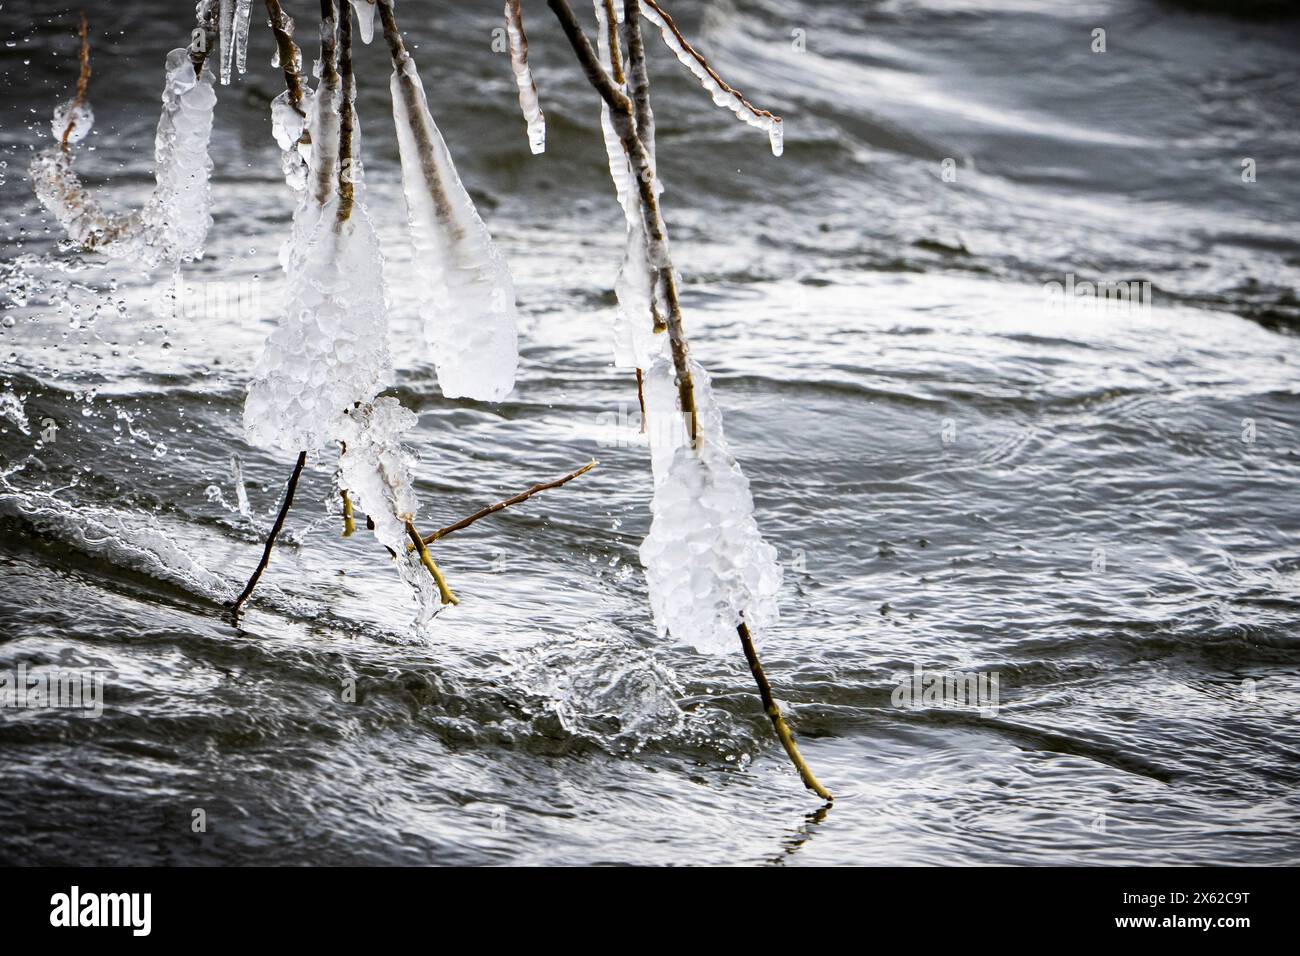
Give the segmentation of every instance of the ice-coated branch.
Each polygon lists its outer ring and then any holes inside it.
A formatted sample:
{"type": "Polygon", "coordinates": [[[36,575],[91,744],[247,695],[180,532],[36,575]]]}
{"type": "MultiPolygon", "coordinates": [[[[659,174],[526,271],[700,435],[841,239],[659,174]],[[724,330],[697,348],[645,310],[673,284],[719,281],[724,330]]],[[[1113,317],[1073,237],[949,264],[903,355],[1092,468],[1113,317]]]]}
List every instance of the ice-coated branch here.
{"type": "MultiPolygon", "coordinates": [[[[624,256],[615,285],[618,307],[614,328],[614,358],[616,366],[643,369],[661,349],[662,343],[655,334],[666,330],[661,307],[662,287],[658,270],[651,261],[650,248],[639,190],[634,189],[632,164],[616,130],[608,104],[601,100],[601,127],[611,178],[626,219],[626,236],[624,256]]],[[[619,89],[627,93],[619,33],[619,21],[623,8],[613,0],[592,0],[597,22],[597,52],[602,66],[619,89]]],[[[656,181],[655,195],[662,190],[656,181]]],[[[652,156],[653,146],[646,151],[652,156]]]]}
{"type": "Polygon", "coordinates": [[[424,544],[428,545],[454,532],[465,528],[481,519],[489,516],[506,508],[523,502],[542,491],[558,488],[590,471],[599,464],[594,460],[586,465],[558,479],[548,482],[535,484],[523,492],[484,508],[452,524],[442,528],[422,538],[424,544]]]}
{"type": "Polygon", "coordinates": [[[512,390],[519,359],[515,294],[509,270],[459,177],[446,144],[430,112],[416,66],[406,50],[395,19],[392,0],[379,0],[379,14],[394,66],[390,88],[402,173],[403,188],[416,268],[421,269],[419,306],[425,337],[433,356],[443,395],[499,402],[512,390]]]}
{"type": "Polygon", "coordinates": [[[55,110],[51,128],[58,145],[37,155],[30,167],[31,182],[38,199],[78,247],[120,259],[132,260],[148,270],[163,261],[176,262],[200,258],[211,219],[209,177],[212,166],[208,151],[215,100],[211,74],[199,63],[196,75],[194,55],[187,49],[172,50],[167,57],[163,104],[155,139],[156,187],[142,210],[121,214],[108,214],[75,172],[73,145],[86,137],[93,123],[93,114],[85,95],[89,74],[88,31],[82,33],[80,70],[77,96],[55,110]]]}
{"type": "Polygon", "coordinates": [[[755,107],[736,89],[723,80],[702,55],[687,40],[677,27],[672,18],[655,0],[642,0],[642,15],[658,28],[665,43],[681,62],[696,78],[718,106],[729,110],[744,122],[767,133],[773,155],[780,156],[783,151],[783,119],[767,110],[755,107]]]}
{"type": "Polygon", "coordinates": [[[285,78],[286,90],[275,97],[271,106],[273,135],[281,149],[281,161],[286,181],[296,190],[305,190],[308,180],[308,161],[311,155],[310,119],[308,112],[312,104],[312,92],[305,88],[302,73],[302,55],[294,40],[294,22],[281,8],[278,0],[265,0],[271,28],[277,43],[277,59],[285,78]]]}
{"type": "Polygon", "coordinates": [[[506,0],[504,10],[505,19],[512,70],[518,90],[519,105],[527,124],[530,148],[533,155],[545,152],[546,134],[545,117],[540,107],[536,85],[528,60],[528,41],[524,28],[520,0],[506,0]]]}
{"type": "Polygon", "coordinates": [[[739,637],[766,711],[781,742],[806,786],[824,799],[832,799],[807,768],[771,694],[748,628],[770,627],[780,615],[776,598],[783,574],[774,549],[763,540],[756,523],[750,486],[729,450],[708,373],[688,356],[675,277],[659,203],[653,156],[653,124],[638,0],[624,0],[623,33],[628,51],[624,86],[617,82],[617,42],[609,3],[595,0],[601,50],[594,51],[565,0],[548,0],[592,86],[598,91],[626,159],[626,167],[611,154],[611,172],[619,191],[636,192],[645,229],[647,264],[655,276],[667,315],[671,359],[660,352],[645,371],[644,407],[649,409],[654,487],[651,528],[640,549],[657,630],[706,653],[724,653],[739,637]],[[676,433],[679,421],[688,434],[676,433]]]}
{"type": "Polygon", "coordinates": [[[265,0],[268,15],[271,27],[277,46],[278,61],[284,75],[286,86],[286,104],[301,117],[305,117],[304,98],[301,70],[302,65],[301,54],[294,40],[294,21],[283,11],[278,0],[265,0]]]}
{"type": "Polygon", "coordinates": [[[298,454],[295,466],[286,487],[285,495],[281,507],[265,542],[261,559],[242,592],[230,605],[233,613],[237,615],[243,605],[251,595],[269,563],[274,544],[282,529],[292,504],[296,488],[305,465],[307,456],[306,450],[298,454]]]}
{"type": "Polygon", "coordinates": [[[311,171],[315,184],[314,192],[318,206],[324,207],[336,190],[336,168],[341,108],[340,81],[337,56],[337,15],[334,0],[321,0],[320,80],[314,97],[316,106],[315,119],[319,126],[319,130],[313,130],[311,171]]]}
{"type": "Polygon", "coordinates": [[[356,118],[354,101],[356,92],[352,55],[352,18],[351,7],[341,9],[339,25],[339,52],[341,93],[340,112],[339,170],[339,203],[336,224],[337,229],[350,217],[354,201],[353,174],[356,118]]]}
{"type": "Polygon", "coordinates": [[[633,103],[638,136],[647,150],[653,168],[655,164],[655,132],[654,119],[649,97],[649,76],[644,44],[635,7],[629,13],[625,1],[624,10],[623,33],[628,46],[628,91],[633,103]]]}
{"type": "MultiPolygon", "coordinates": [[[[679,394],[680,410],[689,422],[689,439],[693,445],[698,439],[698,423],[691,369],[674,272],[668,254],[666,230],[659,208],[655,187],[656,179],[647,149],[638,136],[633,104],[628,95],[618,88],[603,67],[566,0],[548,0],[589,81],[609,107],[611,120],[632,168],[635,185],[641,201],[642,215],[649,246],[648,255],[651,266],[659,271],[667,315],[668,334],[679,394]]],[[[633,36],[639,36],[635,0],[629,0],[625,5],[625,29],[633,36]]]]}

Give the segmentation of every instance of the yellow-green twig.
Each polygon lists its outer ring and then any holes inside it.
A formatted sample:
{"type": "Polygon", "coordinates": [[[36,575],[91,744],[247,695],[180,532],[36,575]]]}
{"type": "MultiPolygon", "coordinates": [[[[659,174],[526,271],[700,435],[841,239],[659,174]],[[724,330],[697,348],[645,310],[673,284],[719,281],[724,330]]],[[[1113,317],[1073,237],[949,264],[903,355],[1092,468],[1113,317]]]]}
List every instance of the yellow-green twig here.
{"type": "Polygon", "coordinates": [[[343,531],[341,536],[345,538],[352,536],[355,531],[355,523],[353,506],[347,489],[341,489],[341,493],[343,512],[343,531]]]}
{"type": "Polygon", "coordinates": [[[747,624],[742,621],[737,628],[745,655],[759,690],[763,706],[773,725],[780,742],[797,770],[805,787],[828,802],[833,802],[833,796],[816,778],[800,754],[792,733],[774,699],[771,688],[757,655],[747,624]]]}
{"type": "Polygon", "coordinates": [[[405,524],[407,532],[413,543],[413,547],[419,551],[420,561],[432,576],[438,588],[442,605],[459,604],[459,601],[450,589],[442,573],[433,559],[418,532],[411,521],[407,520],[405,524]]]}
{"type": "MultiPolygon", "coordinates": [[[[525,491],[505,500],[489,506],[448,526],[440,529],[422,538],[422,544],[428,545],[453,532],[460,530],[481,519],[508,507],[522,502],[542,491],[557,488],[593,469],[598,465],[598,461],[594,460],[564,477],[548,482],[535,484],[525,491]]],[[[415,549],[413,545],[408,547],[408,552],[415,549]]]]}

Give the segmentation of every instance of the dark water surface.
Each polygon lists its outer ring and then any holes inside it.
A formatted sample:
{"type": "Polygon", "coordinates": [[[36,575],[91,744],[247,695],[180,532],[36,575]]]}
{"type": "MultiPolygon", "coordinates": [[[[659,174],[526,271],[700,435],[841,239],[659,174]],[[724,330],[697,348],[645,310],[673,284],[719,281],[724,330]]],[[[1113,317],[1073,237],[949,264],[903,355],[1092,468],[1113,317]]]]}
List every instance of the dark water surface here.
{"type": "MultiPolygon", "coordinates": [[[[653,50],[661,171],[695,354],[710,369],[765,532],[787,565],[782,624],[762,645],[769,673],[813,767],[839,798],[822,817],[775,745],[741,657],[707,658],[655,638],[636,550],[648,526],[649,453],[618,424],[636,410],[635,383],[610,365],[609,330],[623,230],[598,139],[596,105],[542,3],[525,3],[550,139],[546,155],[530,157],[506,59],[490,49],[500,3],[399,3],[440,126],[516,277],[523,319],[519,385],[500,407],[442,399],[417,329],[382,45],[357,54],[371,208],[385,240],[401,401],[418,412],[422,514],[439,525],[598,456],[595,472],[439,543],[440,560],[464,601],[417,639],[408,595],[370,535],[339,538],[328,455],[312,463],[267,579],[238,627],[217,610],[253,566],[291,464],[244,445],[240,415],[248,370],[281,304],[277,252],[291,213],[266,106],[281,87],[257,10],[248,75],[218,92],[213,229],[206,254],[180,281],[235,297],[241,307],[171,310],[174,280],[63,251],[26,184],[26,167],[75,79],[71,10],[9,0],[0,7],[0,301],[0,667],[107,668],[106,712],[96,720],[65,711],[0,710],[0,861],[27,863],[1300,863],[1300,518],[1299,349],[1300,81],[1297,22],[1228,19],[1152,2],[717,2],[668,5],[732,83],[786,119],[786,155],[709,103],[662,48],[653,50]],[[998,673],[998,710],[893,707],[894,687],[916,667],[998,673]],[[1150,281],[1150,309],[1063,310],[1043,289],[1069,278],[1150,281]],[[241,511],[231,462],[240,456],[250,509],[241,511]]],[[[147,195],[164,54],[187,39],[191,3],[92,4],[95,130],[77,165],[121,209],[147,195]]],[[[314,5],[289,2],[305,39],[314,5]]]]}

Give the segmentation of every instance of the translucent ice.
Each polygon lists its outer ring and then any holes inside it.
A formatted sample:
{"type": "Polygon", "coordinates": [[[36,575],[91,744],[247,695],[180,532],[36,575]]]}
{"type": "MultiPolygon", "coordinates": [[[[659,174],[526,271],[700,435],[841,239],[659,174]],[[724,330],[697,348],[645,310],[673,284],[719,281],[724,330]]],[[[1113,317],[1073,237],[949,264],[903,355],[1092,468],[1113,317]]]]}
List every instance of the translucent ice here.
{"type": "MultiPolygon", "coordinates": [[[[630,160],[614,125],[608,105],[601,101],[601,124],[610,172],[619,202],[625,212],[626,228],[625,254],[615,285],[618,306],[613,334],[615,366],[645,368],[663,347],[662,337],[654,335],[655,290],[638,183],[630,160]]],[[[598,54],[606,73],[616,78],[622,71],[614,64],[619,52],[616,44],[610,42],[610,26],[604,0],[593,0],[598,26],[598,54]]]]}
{"type": "Polygon", "coordinates": [[[783,151],[783,128],[781,118],[748,103],[739,92],[727,84],[709,67],[707,63],[684,39],[669,16],[652,3],[641,3],[642,14],[658,28],[665,43],[711,96],[715,105],[729,110],[744,122],[767,133],[773,155],[780,156],[783,151]]]}
{"type": "Polygon", "coordinates": [[[188,49],[177,49],[168,54],[166,84],[163,95],[163,108],[155,138],[156,188],[142,215],[145,243],[153,247],[159,261],[182,261],[201,257],[206,236],[212,222],[209,178],[212,166],[208,151],[216,99],[210,72],[205,69],[203,77],[196,77],[188,49]]]}
{"type": "Polygon", "coordinates": [[[361,40],[365,44],[369,44],[373,40],[374,20],[376,5],[375,0],[351,0],[351,4],[354,11],[361,40]]]}
{"type": "MultiPolygon", "coordinates": [[[[248,42],[249,38],[252,0],[237,0],[233,22],[235,58],[235,65],[240,76],[246,72],[248,42]]],[[[223,75],[222,81],[225,85],[230,81],[228,64],[223,63],[223,75]]]]}
{"type": "Polygon", "coordinates": [[[430,114],[414,62],[404,53],[400,68],[393,71],[391,91],[408,216],[422,293],[420,311],[426,336],[437,370],[440,388],[445,396],[500,401],[513,387],[518,358],[515,293],[509,270],[460,180],[445,143],[430,114]]]}
{"type": "Polygon", "coordinates": [[[88,134],[93,124],[93,112],[88,102],[79,103],[74,99],[58,106],[53,115],[51,126],[55,140],[62,143],[66,134],[68,144],[78,143],[88,134]]]}
{"type": "Polygon", "coordinates": [[[338,436],[345,450],[340,457],[339,488],[347,490],[354,503],[373,521],[375,537],[393,553],[400,576],[414,591],[418,604],[417,625],[428,622],[439,605],[438,595],[431,577],[420,563],[418,556],[407,552],[408,537],[404,523],[414,520],[418,506],[413,486],[414,459],[403,445],[403,438],[417,423],[417,417],[389,396],[350,410],[340,421],[338,436]]]}
{"type": "MultiPolygon", "coordinates": [[[[56,146],[40,154],[31,165],[31,177],[37,198],[78,246],[115,258],[133,261],[147,270],[164,261],[176,262],[200,258],[211,221],[209,142],[216,99],[210,70],[196,78],[188,49],[177,49],[168,54],[162,109],[155,138],[155,190],[139,212],[116,214],[105,212],[92,192],[83,185],[73,167],[73,152],[56,146]]],[[[66,103],[56,114],[54,125],[60,140],[70,114],[75,120],[75,138],[85,137],[93,120],[88,104],[73,112],[66,103]]]]}
{"type": "Polygon", "coordinates": [[[393,381],[379,241],[364,204],[364,183],[358,166],[353,172],[354,198],[350,216],[340,223],[339,200],[334,182],[321,174],[321,166],[335,169],[339,134],[340,91],[325,88],[312,98],[311,122],[313,188],[301,192],[289,241],[281,253],[287,276],[286,311],[254,367],[243,419],[252,442],[290,452],[315,448],[337,438],[340,416],[358,404],[366,404],[393,381]]]}
{"type": "Polygon", "coordinates": [[[220,75],[222,85],[228,85],[231,80],[232,66],[235,48],[234,38],[235,28],[235,8],[236,0],[220,0],[217,23],[218,29],[218,50],[220,75]]]}
{"type": "Polygon", "coordinates": [[[755,638],[779,619],[777,596],[783,577],[775,549],[763,541],[755,522],[749,484],[729,451],[722,429],[722,420],[706,370],[692,361],[699,426],[697,449],[688,447],[671,361],[661,356],[647,372],[646,392],[655,486],[650,530],[639,551],[646,572],[653,614],[659,631],[702,652],[718,654],[733,651],[738,644],[737,627],[743,618],[755,638]]]}

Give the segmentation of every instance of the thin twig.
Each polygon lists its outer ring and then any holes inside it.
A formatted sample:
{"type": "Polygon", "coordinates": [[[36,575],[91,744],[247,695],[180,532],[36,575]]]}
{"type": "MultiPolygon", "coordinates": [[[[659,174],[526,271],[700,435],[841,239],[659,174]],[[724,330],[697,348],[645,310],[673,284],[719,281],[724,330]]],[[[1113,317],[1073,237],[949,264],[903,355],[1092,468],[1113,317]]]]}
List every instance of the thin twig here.
{"type": "Polygon", "coordinates": [[[305,450],[299,453],[294,469],[286,487],[285,496],[278,514],[265,543],[261,559],[243,591],[231,605],[233,613],[237,615],[241,607],[251,595],[268,564],[274,544],[282,528],[293,501],[295,491],[306,462],[307,453],[305,450]]]}
{"type": "Polygon", "coordinates": [[[421,563],[432,576],[440,593],[440,598],[443,605],[459,605],[459,600],[450,589],[441,571],[432,557],[411,520],[406,520],[405,527],[407,532],[412,541],[410,548],[418,550],[421,563]]]}
{"type": "MultiPolygon", "coordinates": [[[[632,100],[612,82],[566,0],[548,0],[548,4],[557,17],[589,81],[609,107],[611,120],[632,165],[641,201],[643,219],[649,243],[663,251],[663,260],[667,258],[667,237],[654,188],[655,178],[647,149],[637,134],[632,100]]],[[[661,265],[661,281],[668,310],[668,330],[682,413],[687,417],[691,447],[697,447],[699,439],[698,417],[689,358],[674,271],[669,262],[661,265]]],[[[640,42],[639,9],[636,0],[625,0],[625,30],[629,39],[629,51],[640,42]]]]}
{"type": "Polygon", "coordinates": [[[772,691],[756,652],[746,623],[742,621],[737,629],[751,672],[756,682],[765,711],[770,718],[780,742],[797,770],[805,787],[828,802],[833,802],[833,796],[816,778],[800,754],[792,733],[787,725],[773,696],[772,691]]]}
{"type": "Polygon", "coordinates": [[[646,405],[644,391],[644,374],[642,369],[638,367],[636,370],[637,390],[641,416],[640,429],[641,434],[647,433],[647,418],[646,405]]]}
{"type": "Polygon", "coordinates": [[[505,500],[487,507],[453,524],[440,529],[422,539],[424,544],[431,544],[443,537],[456,531],[461,530],[479,520],[513,505],[521,503],[539,492],[557,488],[586,473],[598,465],[598,461],[594,460],[564,477],[548,482],[535,484],[525,491],[505,500]]]}
{"type": "Polygon", "coordinates": [[[79,74],[76,94],[69,112],[69,119],[61,140],[61,147],[64,152],[68,152],[70,147],[69,138],[75,126],[79,109],[85,102],[91,70],[90,64],[87,14],[83,11],[80,16],[80,29],[79,74]]]}

